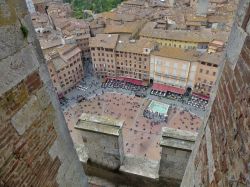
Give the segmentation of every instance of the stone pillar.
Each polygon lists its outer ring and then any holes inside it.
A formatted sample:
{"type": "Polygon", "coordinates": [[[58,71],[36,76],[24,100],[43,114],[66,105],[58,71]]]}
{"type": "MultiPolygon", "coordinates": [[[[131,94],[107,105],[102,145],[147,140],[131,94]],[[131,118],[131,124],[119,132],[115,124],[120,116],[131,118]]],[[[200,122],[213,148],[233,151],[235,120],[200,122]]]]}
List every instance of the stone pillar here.
{"type": "Polygon", "coordinates": [[[0,3],[0,141],[0,186],[87,186],[87,180],[76,153],[68,130],[49,76],[45,61],[38,41],[36,37],[26,5],[25,0],[1,0],[0,3]]]}
{"type": "Polygon", "coordinates": [[[180,184],[185,171],[186,166],[194,144],[196,137],[196,133],[165,127],[162,130],[162,138],[160,144],[162,148],[161,158],[160,163],[159,175],[160,179],[167,180],[178,183],[180,184]]]}
{"type": "Polygon", "coordinates": [[[124,121],[114,119],[110,117],[104,116],[100,116],[83,113],[74,127],[79,130],[79,133],[83,140],[85,145],[88,150],[88,160],[89,162],[109,169],[116,170],[122,165],[124,157],[123,149],[122,132],[122,126],[124,121]]]}

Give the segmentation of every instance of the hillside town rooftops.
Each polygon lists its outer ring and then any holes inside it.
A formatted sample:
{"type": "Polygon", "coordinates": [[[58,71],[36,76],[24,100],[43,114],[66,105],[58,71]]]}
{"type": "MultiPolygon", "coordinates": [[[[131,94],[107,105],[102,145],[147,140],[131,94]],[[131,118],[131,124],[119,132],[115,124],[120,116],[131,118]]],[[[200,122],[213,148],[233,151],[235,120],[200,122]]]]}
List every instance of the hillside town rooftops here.
{"type": "Polygon", "coordinates": [[[104,32],[105,33],[115,34],[115,33],[119,34],[117,33],[127,33],[131,34],[135,32],[138,28],[138,24],[140,24],[140,22],[126,22],[128,23],[120,24],[121,25],[115,24],[110,24],[105,27],[104,32]]]}
{"type": "Polygon", "coordinates": [[[103,18],[112,20],[117,21],[132,22],[136,20],[135,15],[131,14],[123,14],[115,12],[105,12],[100,14],[99,13],[98,17],[103,17],[103,18]]]}
{"type": "Polygon", "coordinates": [[[140,36],[169,40],[181,41],[188,42],[203,43],[207,43],[213,40],[214,39],[227,40],[228,33],[222,32],[214,33],[210,31],[204,30],[196,31],[176,30],[169,30],[155,29],[155,27],[157,23],[155,22],[148,22],[141,31],[140,36]]]}
{"type": "Polygon", "coordinates": [[[54,23],[57,29],[64,30],[66,30],[70,32],[74,32],[74,30],[86,29],[89,30],[89,24],[82,20],[78,20],[74,18],[63,18],[59,17],[57,18],[53,18],[54,23]]]}
{"type": "Polygon", "coordinates": [[[94,37],[90,38],[89,42],[89,46],[92,47],[100,47],[112,49],[115,49],[118,38],[118,34],[98,34],[94,37]]]}

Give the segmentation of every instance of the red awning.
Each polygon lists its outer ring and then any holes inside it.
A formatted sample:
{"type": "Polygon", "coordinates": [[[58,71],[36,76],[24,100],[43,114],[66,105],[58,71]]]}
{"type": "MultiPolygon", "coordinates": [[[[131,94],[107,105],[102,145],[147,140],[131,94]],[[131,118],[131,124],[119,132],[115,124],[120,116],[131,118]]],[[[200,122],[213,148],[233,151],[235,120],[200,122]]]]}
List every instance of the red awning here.
{"type": "Polygon", "coordinates": [[[143,86],[143,81],[141,80],[129,78],[124,78],[124,81],[129,82],[133,84],[141,86],[142,84],[143,86]]]}
{"type": "Polygon", "coordinates": [[[141,86],[142,84],[143,86],[143,81],[141,80],[131,78],[125,77],[106,77],[107,80],[110,79],[123,81],[131,83],[137,85],[141,86]]]}
{"type": "Polygon", "coordinates": [[[167,92],[167,91],[179,94],[184,94],[185,92],[185,90],[181,88],[171,86],[167,85],[160,84],[158,83],[154,83],[152,87],[153,90],[164,91],[162,92],[167,92]]]}
{"type": "Polygon", "coordinates": [[[114,80],[118,80],[123,81],[125,79],[122,77],[106,77],[107,81],[109,79],[114,80]]]}
{"type": "Polygon", "coordinates": [[[194,93],[193,91],[192,95],[193,95],[200,98],[205,100],[209,100],[211,98],[209,96],[203,95],[199,93],[194,93]]]}

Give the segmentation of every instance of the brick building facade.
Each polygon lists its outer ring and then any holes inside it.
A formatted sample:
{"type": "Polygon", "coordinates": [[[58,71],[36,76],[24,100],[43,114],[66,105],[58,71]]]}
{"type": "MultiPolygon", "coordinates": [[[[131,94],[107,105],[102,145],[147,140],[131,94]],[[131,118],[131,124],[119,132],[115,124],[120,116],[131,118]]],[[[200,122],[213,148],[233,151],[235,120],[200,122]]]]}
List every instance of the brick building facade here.
{"type": "Polygon", "coordinates": [[[44,58],[33,28],[31,20],[24,0],[11,0],[7,1],[1,1],[1,6],[0,17],[0,33],[1,37],[0,64],[0,72],[1,76],[0,87],[0,157],[0,186],[35,186],[39,187],[46,186],[87,186],[87,179],[81,166],[68,131],[65,120],[62,113],[50,79],[44,58]],[[28,33],[21,29],[19,28],[26,28],[28,33]]]}
{"type": "Polygon", "coordinates": [[[219,73],[221,78],[216,82],[216,88],[211,103],[211,109],[205,120],[194,149],[189,161],[182,183],[181,187],[204,186],[249,186],[250,182],[249,165],[250,161],[249,148],[249,136],[250,112],[249,108],[250,102],[250,29],[250,3],[246,0],[240,0],[235,20],[229,39],[224,66],[219,73]]]}
{"type": "Polygon", "coordinates": [[[83,63],[81,57],[81,52],[80,48],[75,45],[65,45],[64,47],[60,48],[59,47],[57,51],[52,51],[50,54],[46,55],[47,59],[47,63],[51,79],[52,79],[53,83],[53,84],[58,95],[62,95],[66,94],[76,86],[84,76],[83,69],[83,63]]]}
{"type": "Polygon", "coordinates": [[[116,70],[115,51],[116,45],[118,38],[118,34],[97,34],[96,37],[90,39],[90,44],[89,42],[90,47],[92,60],[93,64],[93,68],[95,72],[98,77],[103,78],[107,76],[116,76],[116,70]]]}
{"type": "Polygon", "coordinates": [[[130,40],[126,37],[120,37],[116,47],[116,66],[117,76],[120,77],[127,77],[141,80],[148,84],[150,79],[150,52],[155,49],[153,48],[155,47],[153,43],[148,40],[144,39],[136,40],[130,40]]]}

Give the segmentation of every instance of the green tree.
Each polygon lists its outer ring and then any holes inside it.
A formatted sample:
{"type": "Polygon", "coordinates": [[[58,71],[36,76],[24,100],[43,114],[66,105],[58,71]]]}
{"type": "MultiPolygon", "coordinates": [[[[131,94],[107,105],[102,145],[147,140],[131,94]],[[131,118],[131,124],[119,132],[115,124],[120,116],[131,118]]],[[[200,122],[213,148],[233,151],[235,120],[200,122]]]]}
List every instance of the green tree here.
{"type": "Polygon", "coordinates": [[[71,3],[73,8],[75,18],[83,18],[83,10],[91,10],[95,13],[99,13],[107,11],[109,11],[114,8],[123,1],[121,0],[65,0],[65,2],[67,2],[71,3]]]}

